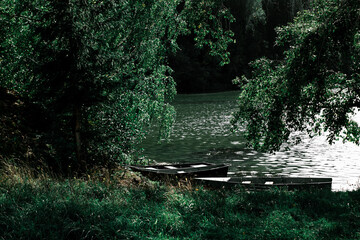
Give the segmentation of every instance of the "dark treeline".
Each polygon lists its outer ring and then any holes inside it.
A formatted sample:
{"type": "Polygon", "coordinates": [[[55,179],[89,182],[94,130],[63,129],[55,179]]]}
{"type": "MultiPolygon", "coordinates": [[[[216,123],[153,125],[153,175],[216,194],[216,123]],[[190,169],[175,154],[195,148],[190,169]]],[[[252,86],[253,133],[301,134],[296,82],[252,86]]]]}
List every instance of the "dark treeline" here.
{"type": "Polygon", "coordinates": [[[235,42],[229,46],[231,63],[222,67],[218,63],[217,59],[209,55],[209,50],[196,48],[193,36],[185,36],[180,39],[179,44],[181,51],[176,52],[176,55],[170,56],[170,65],[175,70],[174,77],[177,84],[177,89],[178,93],[192,93],[211,92],[238,89],[231,81],[237,76],[249,75],[251,70],[248,63],[263,56],[273,59],[279,59],[284,49],[275,46],[276,27],[285,25],[293,19],[299,11],[309,8],[310,0],[228,0],[224,2],[230,10],[236,21],[230,26],[235,35],[235,42]]]}

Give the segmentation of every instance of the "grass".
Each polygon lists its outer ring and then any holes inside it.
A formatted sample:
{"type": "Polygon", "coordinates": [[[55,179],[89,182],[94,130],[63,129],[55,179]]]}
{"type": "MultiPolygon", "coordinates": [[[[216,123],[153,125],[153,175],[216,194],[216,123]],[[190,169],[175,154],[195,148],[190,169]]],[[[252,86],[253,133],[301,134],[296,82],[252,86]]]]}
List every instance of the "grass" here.
{"type": "Polygon", "coordinates": [[[360,239],[360,191],[346,192],[294,192],[280,191],[246,192],[241,189],[215,191],[190,186],[179,188],[159,184],[145,180],[136,175],[125,171],[119,175],[106,178],[107,174],[98,170],[97,174],[79,179],[67,179],[51,178],[46,175],[37,178],[20,176],[13,171],[12,175],[2,174],[0,178],[0,239],[360,239]]]}

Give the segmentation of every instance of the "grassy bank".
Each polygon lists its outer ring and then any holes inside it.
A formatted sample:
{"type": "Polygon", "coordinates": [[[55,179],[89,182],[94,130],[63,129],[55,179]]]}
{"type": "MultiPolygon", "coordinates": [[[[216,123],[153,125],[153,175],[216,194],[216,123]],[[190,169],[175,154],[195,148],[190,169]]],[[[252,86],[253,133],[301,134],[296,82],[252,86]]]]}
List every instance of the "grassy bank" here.
{"type": "Polygon", "coordinates": [[[360,239],[360,191],[350,192],[292,192],[280,191],[247,193],[239,189],[228,191],[212,191],[194,187],[183,189],[140,182],[134,178],[128,186],[120,182],[79,179],[54,180],[45,178],[39,179],[14,178],[2,177],[0,181],[0,239],[161,239],[360,239]]]}

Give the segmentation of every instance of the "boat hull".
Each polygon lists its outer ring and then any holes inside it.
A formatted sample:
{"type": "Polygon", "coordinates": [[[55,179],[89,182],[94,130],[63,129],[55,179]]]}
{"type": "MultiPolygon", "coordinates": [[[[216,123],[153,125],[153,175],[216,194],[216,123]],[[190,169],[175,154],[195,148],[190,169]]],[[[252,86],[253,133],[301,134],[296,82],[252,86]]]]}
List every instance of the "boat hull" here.
{"type": "Polygon", "coordinates": [[[195,178],[196,182],[207,186],[219,188],[229,188],[237,186],[243,187],[247,190],[264,190],[278,188],[284,188],[288,190],[309,190],[313,189],[324,190],[331,190],[332,182],[332,178],[305,178],[297,177],[299,178],[283,177],[220,177],[207,177],[201,178],[195,178]]]}
{"type": "Polygon", "coordinates": [[[173,178],[184,178],[207,177],[226,177],[227,175],[229,165],[223,164],[217,164],[205,163],[200,163],[175,164],[167,165],[160,165],[138,166],[132,165],[128,167],[134,171],[139,172],[143,175],[148,177],[152,179],[173,178]]]}

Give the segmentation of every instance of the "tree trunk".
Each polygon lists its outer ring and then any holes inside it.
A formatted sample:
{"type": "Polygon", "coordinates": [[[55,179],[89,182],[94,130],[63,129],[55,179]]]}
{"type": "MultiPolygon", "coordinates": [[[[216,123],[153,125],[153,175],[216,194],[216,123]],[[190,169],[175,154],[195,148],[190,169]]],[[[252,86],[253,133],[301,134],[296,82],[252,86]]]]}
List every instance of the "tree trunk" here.
{"type": "Polygon", "coordinates": [[[74,124],[74,132],[76,157],[77,159],[77,163],[79,170],[85,170],[86,168],[86,162],[84,158],[82,147],[81,134],[81,109],[79,105],[75,105],[73,110],[74,124]]]}

